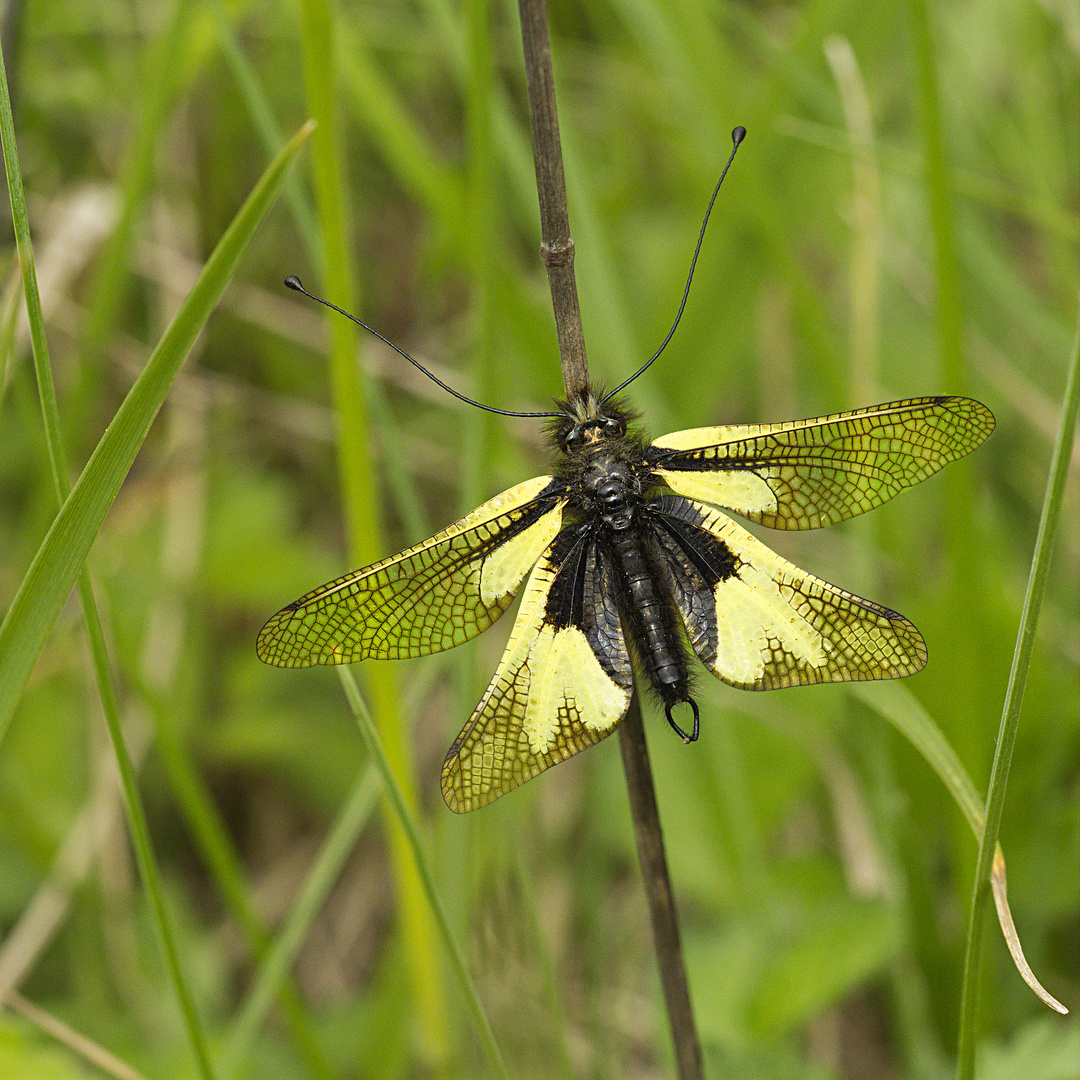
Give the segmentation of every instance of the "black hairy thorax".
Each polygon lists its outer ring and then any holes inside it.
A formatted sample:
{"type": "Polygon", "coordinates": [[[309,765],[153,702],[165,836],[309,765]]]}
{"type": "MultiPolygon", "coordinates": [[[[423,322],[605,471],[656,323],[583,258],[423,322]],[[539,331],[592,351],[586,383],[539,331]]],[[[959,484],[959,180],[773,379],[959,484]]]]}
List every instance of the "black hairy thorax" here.
{"type": "MultiPolygon", "coordinates": [[[[559,403],[564,414],[553,423],[550,433],[561,452],[554,464],[555,480],[565,486],[572,535],[596,550],[597,571],[611,576],[617,586],[614,592],[624,630],[652,686],[663,702],[669,723],[686,742],[697,738],[699,718],[698,706],[690,695],[690,657],[681,628],[670,574],[665,572],[664,558],[655,541],[652,504],[662,491],[647,455],[648,440],[642,431],[629,427],[636,415],[619,402],[606,402],[594,393],[572,403],[559,403]],[[694,720],[692,734],[683,731],[672,717],[672,709],[683,702],[692,706],[694,720]]],[[[562,591],[557,589],[550,598],[554,606],[562,591]]],[[[567,613],[551,612],[556,621],[567,613]]]]}
{"type": "Polygon", "coordinates": [[[613,531],[625,530],[634,523],[636,505],[655,495],[656,481],[645,457],[648,441],[643,432],[630,426],[637,416],[618,401],[606,402],[591,392],[572,403],[558,402],[563,414],[550,426],[549,433],[560,452],[553,464],[553,471],[569,497],[568,510],[572,519],[601,523],[613,531]]]}

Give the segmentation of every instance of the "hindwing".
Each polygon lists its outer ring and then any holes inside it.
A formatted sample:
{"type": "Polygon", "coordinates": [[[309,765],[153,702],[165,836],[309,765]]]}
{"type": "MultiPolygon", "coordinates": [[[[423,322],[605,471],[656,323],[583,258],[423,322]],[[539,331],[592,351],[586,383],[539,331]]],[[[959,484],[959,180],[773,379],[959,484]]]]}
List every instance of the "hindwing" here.
{"type": "Polygon", "coordinates": [[[590,524],[566,526],[536,564],[526,586],[509,642],[496,672],[474,713],[448,752],[442,771],[442,789],[447,806],[460,813],[485,805],[544,770],[600,741],[616,727],[628,708],[633,682],[630,661],[616,603],[614,571],[606,551],[596,543],[590,524]]]}
{"type": "Polygon", "coordinates": [[[416,546],[315,589],[274,615],[264,626],[257,640],[257,655],[267,663],[285,667],[348,663],[368,658],[393,659],[422,656],[455,646],[481,633],[507,609],[525,576],[560,529],[566,486],[545,475],[525,482],[500,494],[454,524],[416,546]]]}
{"type": "Polygon", "coordinates": [[[693,649],[707,668],[724,681],[740,689],[763,690],[815,683],[897,678],[922,670],[927,658],[925,643],[915,626],[896,612],[832,586],[786,561],[717,509],[677,496],[666,496],[650,504],[649,533],[669,593],[681,613],[693,649]]]}
{"type": "Polygon", "coordinates": [[[978,446],[994,430],[994,415],[977,401],[956,397],[927,397],[894,402],[863,409],[781,424],[699,428],[664,435],[645,451],[657,477],[675,493],[731,509],[754,521],[779,529],[811,529],[831,524],[875,508],[978,446]]]}

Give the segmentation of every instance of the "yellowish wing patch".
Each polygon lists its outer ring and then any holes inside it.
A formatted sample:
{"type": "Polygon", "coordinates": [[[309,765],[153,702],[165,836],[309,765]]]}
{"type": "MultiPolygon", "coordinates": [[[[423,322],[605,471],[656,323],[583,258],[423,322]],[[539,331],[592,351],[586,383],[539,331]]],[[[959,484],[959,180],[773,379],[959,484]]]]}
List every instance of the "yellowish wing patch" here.
{"type": "MultiPolygon", "coordinates": [[[[557,627],[544,621],[547,599],[558,570],[545,556],[538,562],[526,586],[511,636],[498,668],[473,715],[451,747],[442,769],[442,789],[447,806],[460,814],[485,805],[552,766],[598,742],[615,728],[629,706],[630,690],[616,682],[601,665],[580,626],[557,627]]],[[[614,658],[629,671],[629,657],[621,641],[622,654],[614,658]]]]}
{"type": "Polygon", "coordinates": [[[787,562],[723,513],[702,504],[695,504],[703,518],[702,526],[730,548],[736,559],[736,574],[716,583],[714,590],[716,625],[715,654],[694,642],[702,661],[722,680],[741,689],[761,690],[826,682],[897,678],[912,674],[924,667],[927,657],[924,641],[915,626],[895,612],[841,590],[787,562]]]}
{"type": "MultiPolygon", "coordinates": [[[[671,490],[686,497],[713,503],[737,512],[750,519],[757,520],[778,514],[779,506],[776,494],[766,479],[749,470],[727,470],[712,472],[692,472],[671,470],[660,468],[655,472],[671,490]]],[[[715,431],[723,429],[700,429],[715,431]]],[[[685,435],[689,432],[676,433],[685,435]]]]}
{"type": "Polygon", "coordinates": [[[264,662],[286,667],[347,663],[369,658],[396,659],[426,655],[458,645],[482,632],[506,610],[523,579],[561,527],[564,497],[539,498],[553,479],[542,475],[507,490],[423,543],[315,589],[273,616],[262,629],[257,641],[257,653],[264,662]]]}
{"type": "Polygon", "coordinates": [[[781,424],[701,428],[671,433],[656,440],[652,448],[674,452],[657,459],[656,474],[673,492],[735,510],[751,520],[779,529],[813,529],[861,514],[881,504],[977,447],[994,430],[994,417],[986,407],[968,398],[945,397],[910,399],[859,410],[781,424]]]}

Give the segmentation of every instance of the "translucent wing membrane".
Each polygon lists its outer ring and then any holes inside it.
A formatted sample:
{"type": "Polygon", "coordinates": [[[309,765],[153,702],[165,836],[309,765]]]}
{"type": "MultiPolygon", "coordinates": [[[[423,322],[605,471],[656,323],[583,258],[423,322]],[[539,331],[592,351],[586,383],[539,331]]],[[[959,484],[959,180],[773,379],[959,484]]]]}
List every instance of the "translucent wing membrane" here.
{"type": "Polygon", "coordinates": [[[513,487],[423,543],[315,589],[271,617],[257,639],[257,655],[267,663],[285,667],[348,663],[368,658],[395,659],[425,655],[455,646],[482,632],[505,611],[529,570],[560,528],[565,497],[562,485],[545,475],[513,487]]]}
{"type": "Polygon", "coordinates": [[[709,506],[678,497],[665,497],[653,503],[652,540],[666,557],[662,568],[696,654],[713,673],[732,686],[755,691],[816,683],[898,678],[922,670],[928,655],[919,631],[900,614],[848,593],[805,572],[778,556],[730,518],[709,506]]]}
{"type": "Polygon", "coordinates": [[[702,428],[672,433],[657,440],[646,453],[657,475],[672,491],[734,510],[749,519],[777,529],[806,529],[820,527],[861,514],[883,503],[974,449],[992,432],[995,422],[991,411],[974,400],[955,397],[933,397],[894,402],[854,411],[780,424],[702,428]]]}
{"type": "Polygon", "coordinates": [[[600,741],[616,727],[628,708],[632,683],[630,660],[616,605],[613,568],[584,527],[568,526],[540,559],[528,581],[506,651],[478,707],[450,749],[442,769],[442,790],[448,807],[461,814],[487,804],[546,769],[600,741]]]}

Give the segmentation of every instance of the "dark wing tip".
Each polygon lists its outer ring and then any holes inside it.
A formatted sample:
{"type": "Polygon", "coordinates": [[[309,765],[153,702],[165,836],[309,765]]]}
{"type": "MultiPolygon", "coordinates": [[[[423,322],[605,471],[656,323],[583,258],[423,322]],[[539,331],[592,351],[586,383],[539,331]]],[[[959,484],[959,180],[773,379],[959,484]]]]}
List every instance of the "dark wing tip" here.
{"type": "Polygon", "coordinates": [[[879,677],[883,678],[900,678],[915,674],[923,670],[928,662],[928,652],[925,640],[916,626],[907,618],[898,612],[884,607],[882,613],[890,620],[897,638],[905,647],[908,663],[902,668],[898,667],[894,672],[879,677]]]}

